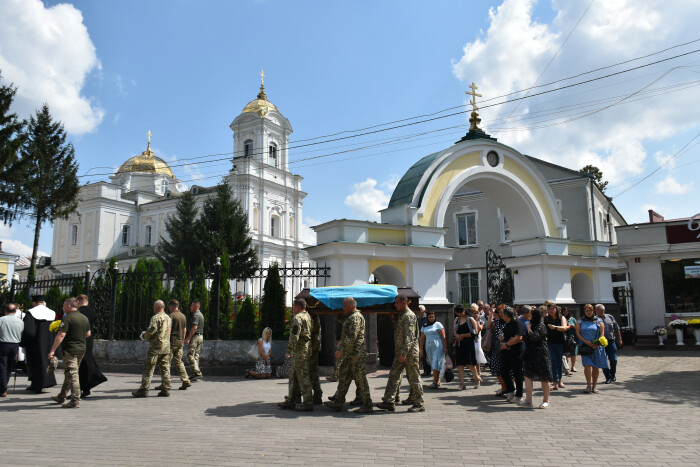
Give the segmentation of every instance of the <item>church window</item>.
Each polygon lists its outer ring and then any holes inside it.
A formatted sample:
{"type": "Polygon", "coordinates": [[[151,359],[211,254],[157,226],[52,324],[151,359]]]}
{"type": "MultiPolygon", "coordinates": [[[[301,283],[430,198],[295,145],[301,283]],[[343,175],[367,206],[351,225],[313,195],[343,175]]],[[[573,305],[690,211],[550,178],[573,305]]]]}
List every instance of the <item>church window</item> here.
{"type": "Polygon", "coordinates": [[[270,165],[272,165],[276,167],[279,167],[278,162],[277,145],[274,143],[270,143],[269,148],[269,161],[270,165]]]}
{"type": "Polygon", "coordinates": [[[479,283],[478,272],[472,272],[468,273],[459,273],[460,293],[459,298],[461,303],[466,303],[468,304],[477,302],[479,298],[479,283]]]}
{"type": "Polygon", "coordinates": [[[293,217],[290,217],[289,224],[289,236],[290,238],[294,238],[295,225],[293,217]]]}
{"type": "Polygon", "coordinates": [[[259,211],[257,207],[256,206],[253,210],[253,222],[252,229],[256,231],[258,231],[259,227],[259,211]]]}
{"type": "Polygon", "coordinates": [[[501,214],[500,218],[501,240],[502,243],[509,243],[511,240],[511,233],[506,217],[501,214]]]}
{"type": "Polygon", "coordinates": [[[462,214],[457,215],[458,246],[471,246],[477,244],[476,221],[476,215],[475,211],[470,213],[462,214]]]}
{"type": "Polygon", "coordinates": [[[129,225],[124,225],[122,229],[121,243],[124,247],[130,245],[130,234],[131,226],[129,225]]]}
{"type": "Polygon", "coordinates": [[[168,183],[166,180],[162,180],[161,183],[161,192],[164,193],[167,191],[168,187],[168,183]]]}
{"type": "Polygon", "coordinates": [[[279,218],[280,217],[272,215],[270,219],[270,236],[273,237],[278,237],[280,234],[279,229],[280,231],[279,218]]]}
{"type": "Polygon", "coordinates": [[[78,237],[78,226],[77,224],[73,224],[72,226],[71,224],[71,245],[77,245],[78,237]]]}
{"type": "Polygon", "coordinates": [[[253,154],[253,141],[251,140],[246,140],[244,143],[244,157],[251,157],[253,154]]]}
{"type": "Polygon", "coordinates": [[[150,225],[146,225],[145,227],[144,244],[147,245],[151,245],[152,237],[152,226],[150,225]]]}

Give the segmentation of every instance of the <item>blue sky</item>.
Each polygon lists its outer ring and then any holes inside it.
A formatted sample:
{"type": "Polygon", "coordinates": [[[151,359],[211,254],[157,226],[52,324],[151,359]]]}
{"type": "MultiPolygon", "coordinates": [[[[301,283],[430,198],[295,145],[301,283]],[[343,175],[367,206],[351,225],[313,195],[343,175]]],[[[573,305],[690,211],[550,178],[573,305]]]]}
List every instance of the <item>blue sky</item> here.
{"type": "MultiPolygon", "coordinates": [[[[291,170],[303,176],[306,197],[303,223],[308,226],[336,218],[378,219],[377,210],[385,206],[398,179],[421,156],[451,146],[466,130],[466,114],[360,137],[295,149],[293,142],[436,112],[464,104],[466,86],[474,80],[487,99],[645,55],[700,38],[695,24],[700,12],[700,2],[591,2],[542,1],[338,2],[282,1],[76,1],[0,0],[0,66],[4,79],[19,87],[14,110],[25,118],[45,101],[64,124],[75,147],[83,182],[105,180],[122,162],[145,149],[147,131],[151,131],[154,152],[173,164],[175,174],[189,184],[214,185],[230,168],[230,162],[211,162],[224,156],[200,157],[232,152],[232,131],[227,127],[259,90],[259,70],[264,67],[267,96],[290,121],[294,129],[290,152],[291,170]],[[350,149],[354,151],[304,162],[299,160],[350,149]],[[177,166],[192,157],[199,157],[200,165],[177,166]]],[[[698,134],[700,116],[692,102],[699,103],[700,52],[685,57],[512,104],[484,108],[481,114],[485,130],[522,152],[575,169],[592,162],[601,167],[610,183],[609,194],[628,222],[643,222],[650,207],[669,218],[688,217],[697,212],[698,134]],[[656,174],[632,186],[663,164],[656,174]],[[688,142],[687,150],[672,158],[688,142]]],[[[31,242],[31,230],[25,221],[0,228],[4,249],[23,253],[31,242]]],[[[700,49],[700,41],[659,54],[554,85],[548,89],[700,49]]],[[[39,250],[51,254],[52,229],[48,224],[42,230],[39,250]]]]}

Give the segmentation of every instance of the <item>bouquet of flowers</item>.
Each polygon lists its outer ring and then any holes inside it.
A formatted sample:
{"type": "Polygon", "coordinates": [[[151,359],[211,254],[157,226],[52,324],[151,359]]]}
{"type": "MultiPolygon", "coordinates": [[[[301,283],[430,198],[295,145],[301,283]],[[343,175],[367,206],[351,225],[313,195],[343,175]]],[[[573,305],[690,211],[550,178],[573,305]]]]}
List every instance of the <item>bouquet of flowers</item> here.
{"type": "Polygon", "coordinates": [[[700,319],[692,319],[688,321],[688,324],[691,328],[696,329],[700,329],[700,319]]]}
{"type": "Polygon", "coordinates": [[[607,339],[603,336],[600,337],[595,339],[594,340],[590,342],[595,345],[599,345],[603,347],[605,347],[609,344],[608,343],[607,339]]]}
{"type": "Polygon", "coordinates": [[[658,336],[660,335],[663,336],[667,335],[667,329],[663,326],[657,326],[653,328],[653,333],[658,336]]]}
{"type": "Polygon", "coordinates": [[[689,323],[687,321],[680,319],[675,319],[669,323],[668,327],[675,329],[683,329],[688,326],[689,323]]]}
{"type": "Polygon", "coordinates": [[[50,332],[57,332],[59,328],[61,321],[62,320],[55,320],[50,324],[49,329],[50,332]]]}

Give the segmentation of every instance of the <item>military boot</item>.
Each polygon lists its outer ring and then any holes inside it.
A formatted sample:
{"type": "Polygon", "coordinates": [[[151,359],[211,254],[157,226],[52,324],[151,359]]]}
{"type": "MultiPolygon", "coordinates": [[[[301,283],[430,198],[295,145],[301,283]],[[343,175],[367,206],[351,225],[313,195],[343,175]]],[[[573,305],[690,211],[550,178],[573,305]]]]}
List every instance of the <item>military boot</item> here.
{"type": "Polygon", "coordinates": [[[193,385],[188,381],[184,382],[183,382],[181,386],[177,389],[181,390],[185,390],[193,385]]]}
{"type": "Polygon", "coordinates": [[[313,404],[309,405],[302,403],[298,403],[294,406],[294,410],[297,411],[313,411],[313,404]]]}
{"type": "Polygon", "coordinates": [[[67,402],[63,404],[62,403],[62,408],[79,408],[79,401],[73,400],[71,400],[67,402]]]}
{"type": "Polygon", "coordinates": [[[293,410],[295,406],[294,404],[289,403],[285,401],[286,402],[281,402],[277,404],[279,408],[289,410],[293,410]]]}
{"type": "Polygon", "coordinates": [[[362,407],[358,408],[353,411],[355,413],[373,413],[373,407],[371,406],[367,406],[369,407],[362,407]]]}
{"type": "Polygon", "coordinates": [[[383,401],[383,402],[376,404],[376,407],[383,410],[387,410],[392,412],[395,411],[395,406],[392,404],[388,402],[383,401]]]}
{"type": "Polygon", "coordinates": [[[140,389],[136,391],[131,392],[133,397],[141,398],[148,397],[148,390],[144,390],[140,389]]]}
{"type": "Polygon", "coordinates": [[[323,403],[323,405],[337,412],[341,412],[343,408],[343,405],[335,402],[333,401],[327,401],[323,403]]]}
{"type": "Polygon", "coordinates": [[[170,392],[167,390],[163,389],[157,394],[158,396],[159,397],[170,397],[170,392]]]}
{"type": "Polygon", "coordinates": [[[62,404],[65,402],[66,398],[66,397],[60,394],[56,396],[51,396],[51,399],[58,404],[62,404]]]}
{"type": "Polygon", "coordinates": [[[356,398],[348,403],[351,405],[356,407],[362,405],[362,400],[358,398],[356,398]]]}

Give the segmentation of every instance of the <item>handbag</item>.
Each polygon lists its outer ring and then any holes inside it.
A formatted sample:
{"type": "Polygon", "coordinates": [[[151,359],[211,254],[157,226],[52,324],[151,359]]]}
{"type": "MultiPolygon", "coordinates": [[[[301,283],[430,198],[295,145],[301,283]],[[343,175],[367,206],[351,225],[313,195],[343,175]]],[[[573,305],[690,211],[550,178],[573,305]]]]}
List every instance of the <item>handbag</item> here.
{"type": "Polygon", "coordinates": [[[252,359],[257,361],[257,360],[261,358],[259,351],[258,342],[257,340],[246,354],[252,359]]]}
{"type": "Polygon", "coordinates": [[[575,353],[577,343],[573,336],[569,335],[565,338],[564,346],[566,354],[567,353],[571,354],[575,353]]]}
{"type": "Polygon", "coordinates": [[[445,366],[447,370],[453,369],[453,363],[449,355],[446,355],[445,358],[445,366]]]}
{"type": "Polygon", "coordinates": [[[488,352],[491,350],[493,342],[493,331],[489,328],[488,327],[483,337],[481,344],[482,349],[484,352],[488,352]]]}
{"type": "Polygon", "coordinates": [[[589,356],[593,354],[593,348],[583,343],[579,346],[578,356],[589,356]]]}

